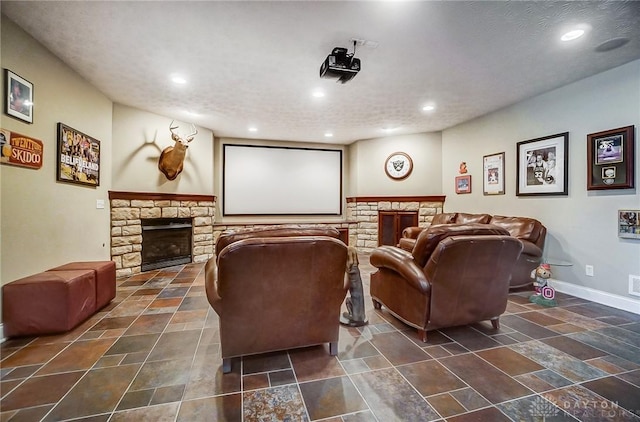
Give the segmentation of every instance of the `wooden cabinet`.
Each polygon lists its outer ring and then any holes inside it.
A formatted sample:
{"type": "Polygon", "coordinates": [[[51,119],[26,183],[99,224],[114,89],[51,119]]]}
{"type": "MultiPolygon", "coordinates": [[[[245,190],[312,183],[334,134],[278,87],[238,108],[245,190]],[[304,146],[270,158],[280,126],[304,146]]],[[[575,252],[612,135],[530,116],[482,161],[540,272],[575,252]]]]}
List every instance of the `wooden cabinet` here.
{"type": "Polygon", "coordinates": [[[407,227],[418,225],[418,211],[379,211],[378,218],[378,245],[389,245],[396,246],[401,238],[402,230],[407,227]]]}

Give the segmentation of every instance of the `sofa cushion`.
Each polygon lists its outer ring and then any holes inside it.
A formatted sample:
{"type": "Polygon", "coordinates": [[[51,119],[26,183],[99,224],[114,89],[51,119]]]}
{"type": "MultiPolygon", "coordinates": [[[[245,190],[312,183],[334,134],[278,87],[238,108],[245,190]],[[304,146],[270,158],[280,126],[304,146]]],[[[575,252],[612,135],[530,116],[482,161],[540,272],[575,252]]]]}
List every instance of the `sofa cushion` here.
{"type": "Polygon", "coordinates": [[[456,218],[458,213],[440,213],[435,215],[434,215],[431,222],[431,225],[448,224],[453,224],[456,222],[456,218]]]}
{"type": "Polygon", "coordinates": [[[421,267],[425,266],[430,256],[438,244],[441,240],[450,236],[465,235],[509,235],[509,232],[503,228],[489,224],[471,223],[469,224],[447,224],[433,225],[421,232],[417,239],[414,247],[412,253],[416,263],[421,267]]]}
{"type": "Polygon", "coordinates": [[[455,222],[457,224],[479,223],[484,224],[488,224],[490,221],[492,216],[488,214],[477,214],[461,213],[457,213],[457,216],[455,222]]]}
{"type": "Polygon", "coordinates": [[[537,242],[542,230],[542,225],[535,219],[524,217],[508,217],[495,215],[489,223],[503,228],[509,232],[511,236],[515,237],[521,240],[525,240],[533,243],[537,242]]]}

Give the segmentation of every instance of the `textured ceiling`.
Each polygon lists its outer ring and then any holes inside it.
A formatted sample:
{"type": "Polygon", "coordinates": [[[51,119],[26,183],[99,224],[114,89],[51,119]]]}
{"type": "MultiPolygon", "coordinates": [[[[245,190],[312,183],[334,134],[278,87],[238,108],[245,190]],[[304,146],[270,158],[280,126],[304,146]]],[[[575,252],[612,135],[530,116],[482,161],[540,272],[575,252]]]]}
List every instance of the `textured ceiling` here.
{"type": "Polygon", "coordinates": [[[555,88],[640,58],[640,2],[559,2],[535,1],[496,2],[438,1],[417,2],[291,1],[179,1],[109,2],[3,1],[0,10],[116,103],[120,103],[210,128],[216,136],[349,144],[356,140],[384,136],[383,127],[397,128],[392,134],[438,131],[555,88]],[[353,49],[351,38],[378,42],[377,47],[357,46],[356,56],[362,60],[362,71],[346,85],[318,77],[320,64],[336,45],[353,49]],[[587,25],[587,34],[574,42],[560,43],[559,36],[574,24],[587,25]],[[618,36],[630,39],[628,43],[614,50],[598,52],[595,47],[618,36]],[[183,74],[189,83],[178,87],[170,81],[171,73],[183,74]],[[420,108],[429,101],[438,105],[434,112],[424,112],[420,108]],[[327,94],[324,98],[313,98],[310,93],[319,88],[327,94]],[[247,131],[251,124],[259,129],[254,134],[247,131]],[[323,137],[328,130],[334,134],[333,138],[323,137]]]}

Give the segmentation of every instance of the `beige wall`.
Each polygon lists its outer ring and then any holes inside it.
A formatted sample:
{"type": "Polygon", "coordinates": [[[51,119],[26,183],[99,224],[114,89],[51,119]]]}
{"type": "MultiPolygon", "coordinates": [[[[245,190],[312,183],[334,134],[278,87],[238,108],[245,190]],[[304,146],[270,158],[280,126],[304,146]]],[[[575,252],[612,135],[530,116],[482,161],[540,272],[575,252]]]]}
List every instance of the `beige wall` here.
{"type": "Polygon", "coordinates": [[[395,136],[358,141],[350,146],[350,188],[348,196],[434,195],[442,195],[441,134],[437,132],[395,136]],[[398,151],[407,153],[412,159],[414,167],[410,176],[402,180],[393,180],[386,175],[384,168],[386,158],[393,153],[398,151]]]}
{"type": "Polygon", "coordinates": [[[447,197],[444,211],[485,212],[495,214],[529,216],[539,219],[548,229],[545,255],[550,259],[564,259],[573,263],[572,267],[552,267],[555,278],[581,287],[622,296],[640,312],[640,300],[628,294],[629,274],[640,275],[640,240],[620,239],[617,234],[617,213],[619,209],[640,209],[640,150],[638,142],[638,129],[640,125],[640,64],[639,60],[539,96],[491,114],[443,131],[443,190],[447,197]],[[516,168],[516,142],[569,131],[569,195],[549,197],[516,197],[515,192],[516,168]],[[600,191],[586,191],[587,134],[635,124],[636,166],[635,189],[600,191]],[[505,155],[506,194],[498,196],[482,196],[482,156],[503,151],[505,155]],[[472,194],[455,195],[453,182],[460,161],[466,161],[473,181],[472,194]],[[594,277],[585,276],[585,265],[594,265],[594,277]]]}
{"type": "MultiPolygon", "coordinates": [[[[174,145],[169,128],[173,118],[159,115],[119,104],[113,105],[113,179],[112,190],[119,191],[176,193],[204,194],[213,195],[214,168],[213,137],[211,130],[197,127],[198,133],[188,147],[182,173],[173,181],[168,180],[158,169],[158,159],[163,148],[174,145]]],[[[176,131],[181,137],[191,133],[191,123],[175,120],[174,124],[180,125],[176,131]]]]}
{"type": "Polygon", "coordinates": [[[109,260],[109,225],[108,192],[111,183],[112,121],[112,102],[9,20],[2,16],[1,29],[1,64],[34,84],[34,123],[28,124],[2,114],[0,121],[3,128],[41,140],[44,145],[43,167],[35,170],[5,165],[0,165],[1,201],[0,219],[2,252],[0,256],[1,267],[0,284],[74,260],[109,260]],[[56,182],[56,126],[59,121],[101,141],[100,186],[96,188],[56,182]],[[95,209],[98,198],[105,201],[105,209],[95,209]]]}

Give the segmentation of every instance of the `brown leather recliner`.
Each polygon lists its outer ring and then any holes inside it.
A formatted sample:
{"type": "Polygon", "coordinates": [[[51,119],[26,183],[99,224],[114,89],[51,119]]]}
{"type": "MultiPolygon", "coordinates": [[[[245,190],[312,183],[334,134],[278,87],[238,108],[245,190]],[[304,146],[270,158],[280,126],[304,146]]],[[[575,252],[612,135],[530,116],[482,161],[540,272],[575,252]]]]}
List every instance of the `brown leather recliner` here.
{"type": "Polygon", "coordinates": [[[380,309],[383,305],[395,316],[409,325],[418,329],[420,339],[426,343],[428,330],[467,324],[490,319],[495,329],[499,327],[499,316],[506,310],[510,276],[513,268],[523,248],[522,242],[509,234],[505,229],[493,225],[476,223],[464,225],[435,225],[421,232],[411,253],[393,246],[382,246],[375,249],[370,257],[370,263],[379,269],[371,275],[370,292],[375,308],[380,309]]]}
{"type": "Polygon", "coordinates": [[[347,256],[347,246],[338,239],[340,233],[334,228],[283,228],[276,229],[257,229],[221,235],[216,244],[217,254],[205,264],[205,284],[208,301],[219,316],[223,373],[231,372],[231,358],[244,355],[248,355],[328,343],[331,355],[337,354],[340,310],[346,295],[345,272],[347,256]]]}

